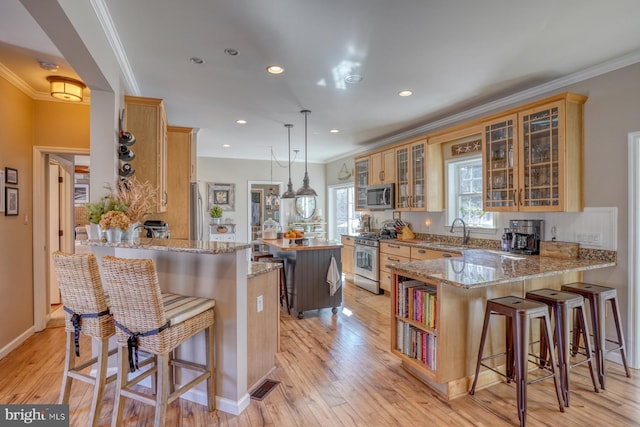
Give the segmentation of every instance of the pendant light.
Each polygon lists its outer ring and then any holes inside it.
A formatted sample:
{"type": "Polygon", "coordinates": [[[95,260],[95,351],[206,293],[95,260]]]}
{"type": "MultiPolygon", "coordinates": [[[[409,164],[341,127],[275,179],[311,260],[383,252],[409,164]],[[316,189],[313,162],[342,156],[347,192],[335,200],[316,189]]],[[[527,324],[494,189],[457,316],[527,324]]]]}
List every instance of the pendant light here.
{"type": "Polygon", "coordinates": [[[305,115],[305,172],[303,180],[303,186],[296,191],[296,196],[301,197],[317,197],[316,191],[311,188],[309,184],[309,178],[307,170],[307,116],[312,112],[309,110],[302,110],[301,113],[305,115]]]}
{"type": "Polygon", "coordinates": [[[270,152],[271,156],[270,163],[270,181],[269,196],[273,198],[280,198],[279,191],[275,191],[273,183],[273,162],[274,156],[273,149],[274,148],[270,147],[270,152]]]}
{"type": "Polygon", "coordinates": [[[291,178],[291,158],[290,154],[291,150],[290,145],[290,129],[294,126],[291,124],[287,124],[283,125],[288,129],[288,145],[289,161],[288,166],[289,164],[289,172],[288,183],[286,192],[282,194],[281,199],[291,199],[296,197],[296,193],[294,192],[292,183],[291,178]]]}

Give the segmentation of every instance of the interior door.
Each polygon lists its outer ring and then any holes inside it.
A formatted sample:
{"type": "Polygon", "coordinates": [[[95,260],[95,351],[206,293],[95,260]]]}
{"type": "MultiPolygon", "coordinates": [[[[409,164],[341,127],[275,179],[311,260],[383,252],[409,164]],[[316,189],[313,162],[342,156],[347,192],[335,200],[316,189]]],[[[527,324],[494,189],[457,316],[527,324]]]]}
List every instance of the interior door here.
{"type": "Polygon", "coordinates": [[[48,187],[49,203],[48,243],[48,249],[47,254],[49,262],[49,286],[50,304],[60,304],[61,300],[59,291],[59,287],[52,260],[52,253],[60,249],[60,185],[59,180],[60,174],[59,165],[55,162],[50,162],[48,173],[49,183],[48,187]]]}

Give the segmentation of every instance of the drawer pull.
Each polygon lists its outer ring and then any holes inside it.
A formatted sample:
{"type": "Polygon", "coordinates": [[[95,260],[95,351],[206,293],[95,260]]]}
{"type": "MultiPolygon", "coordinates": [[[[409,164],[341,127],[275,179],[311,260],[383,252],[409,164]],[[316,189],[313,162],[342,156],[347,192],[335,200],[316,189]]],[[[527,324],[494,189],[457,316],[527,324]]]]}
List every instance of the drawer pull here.
{"type": "Polygon", "coordinates": [[[401,247],[398,245],[388,244],[388,247],[392,248],[396,248],[398,249],[401,247]]]}
{"type": "Polygon", "coordinates": [[[395,258],[388,257],[388,259],[389,261],[400,262],[400,260],[395,258]]]}
{"type": "Polygon", "coordinates": [[[442,257],[446,257],[447,258],[452,257],[452,255],[447,253],[443,253],[442,256],[442,257]]]}
{"type": "Polygon", "coordinates": [[[427,251],[423,249],[420,249],[419,248],[418,253],[425,254],[426,252],[427,251]]]}

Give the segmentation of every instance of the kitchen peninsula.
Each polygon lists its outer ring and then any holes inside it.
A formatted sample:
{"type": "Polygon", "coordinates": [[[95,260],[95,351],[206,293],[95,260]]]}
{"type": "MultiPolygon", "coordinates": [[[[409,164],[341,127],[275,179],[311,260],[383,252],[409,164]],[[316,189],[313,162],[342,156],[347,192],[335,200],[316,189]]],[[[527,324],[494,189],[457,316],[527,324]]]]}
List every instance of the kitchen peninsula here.
{"type": "MultiPolygon", "coordinates": [[[[582,258],[565,259],[530,255],[517,255],[501,251],[472,249],[458,251],[462,256],[394,264],[389,266],[393,275],[391,298],[391,351],[401,359],[403,367],[446,398],[456,398],[467,393],[473,378],[483,323],[486,300],[504,296],[513,295],[524,298],[527,291],[543,288],[560,289],[560,285],[581,280],[581,272],[588,270],[616,266],[616,253],[612,251],[597,251],[582,258]],[[424,351],[412,355],[412,338],[424,343],[424,351]],[[430,308],[414,303],[417,294],[431,303],[430,308]]],[[[503,351],[504,333],[497,328],[492,328],[492,336],[485,345],[486,354],[495,354],[503,351]]],[[[479,387],[484,387],[500,380],[493,371],[485,370],[480,372],[478,381],[479,387]]],[[[426,242],[423,247],[431,247],[426,242]]]]}
{"type": "Polygon", "coordinates": [[[291,243],[287,244],[288,240],[282,239],[259,239],[263,244],[267,245],[273,256],[284,260],[287,286],[292,313],[300,318],[304,316],[303,311],[327,308],[332,308],[333,314],[337,313],[337,308],[342,304],[342,291],[341,287],[331,296],[327,277],[332,260],[335,259],[336,267],[339,274],[342,270],[341,255],[342,244],[310,239],[303,244],[291,243]]]}
{"type": "MultiPolygon", "coordinates": [[[[248,297],[249,293],[248,284],[250,278],[278,267],[265,265],[255,268],[247,262],[247,251],[251,244],[242,243],[157,239],[141,239],[141,243],[104,243],[96,241],[84,241],[96,255],[99,263],[103,256],[108,255],[125,258],[146,258],[155,260],[158,277],[162,291],[215,299],[216,379],[216,407],[222,411],[236,415],[241,413],[250,403],[248,377],[252,381],[261,375],[251,372],[256,363],[249,360],[248,331],[250,322],[248,297]]],[[[203,363],[203,356],[198,351],[204,338],[201,334],[180,346],[182,356],[188,358],[192,354],[195,362],[203,363]]],[[[204,385],[188,392],[182,397],[206,405],[206,390],[204,385]]],[[[277,307],[277,286],[276,275],[272,275],[274,292],[264,295],[264,310],[272,304],[277,307]]],[[[185,372],[183,381],[189,381],[185,372]]]]}

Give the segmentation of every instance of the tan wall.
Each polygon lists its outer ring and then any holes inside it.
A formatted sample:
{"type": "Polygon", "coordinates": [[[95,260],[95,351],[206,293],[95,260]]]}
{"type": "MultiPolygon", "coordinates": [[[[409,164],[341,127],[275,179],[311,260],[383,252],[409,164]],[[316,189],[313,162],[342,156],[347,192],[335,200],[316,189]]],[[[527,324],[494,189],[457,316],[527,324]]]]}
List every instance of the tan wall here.
{"type": "Polygon", "coordinates": [[[90,112],[90,106],[63,102],[35,101],[34,145],[40,146],[89,148],[90,112]]]}
{"type": "Polygon", "coordinates": [[[0,77],[0,170],[10,167],[18,170],[19,206],[19,216],[6,216],[0,212],[0,326],[0,350],[33,327],[33,231],[32,220],[33,166],[32,154],[34,145],[89,148],[89,106],[69,104],[57,102],[34,101],[5,80],[0,77]]]}
{"type": "Polygon", "coordinates": [[[18,185],[12,186],[19,188],[19,216],[6,216],[0,212],[0,325],[0,349],[33,326],[32,235],[31,219],[32,215],[32,147],[34,118],[34,104],[32,100],[5,80],[0,78],[0,168],[10,167],[18,170],[18,185]]]}

